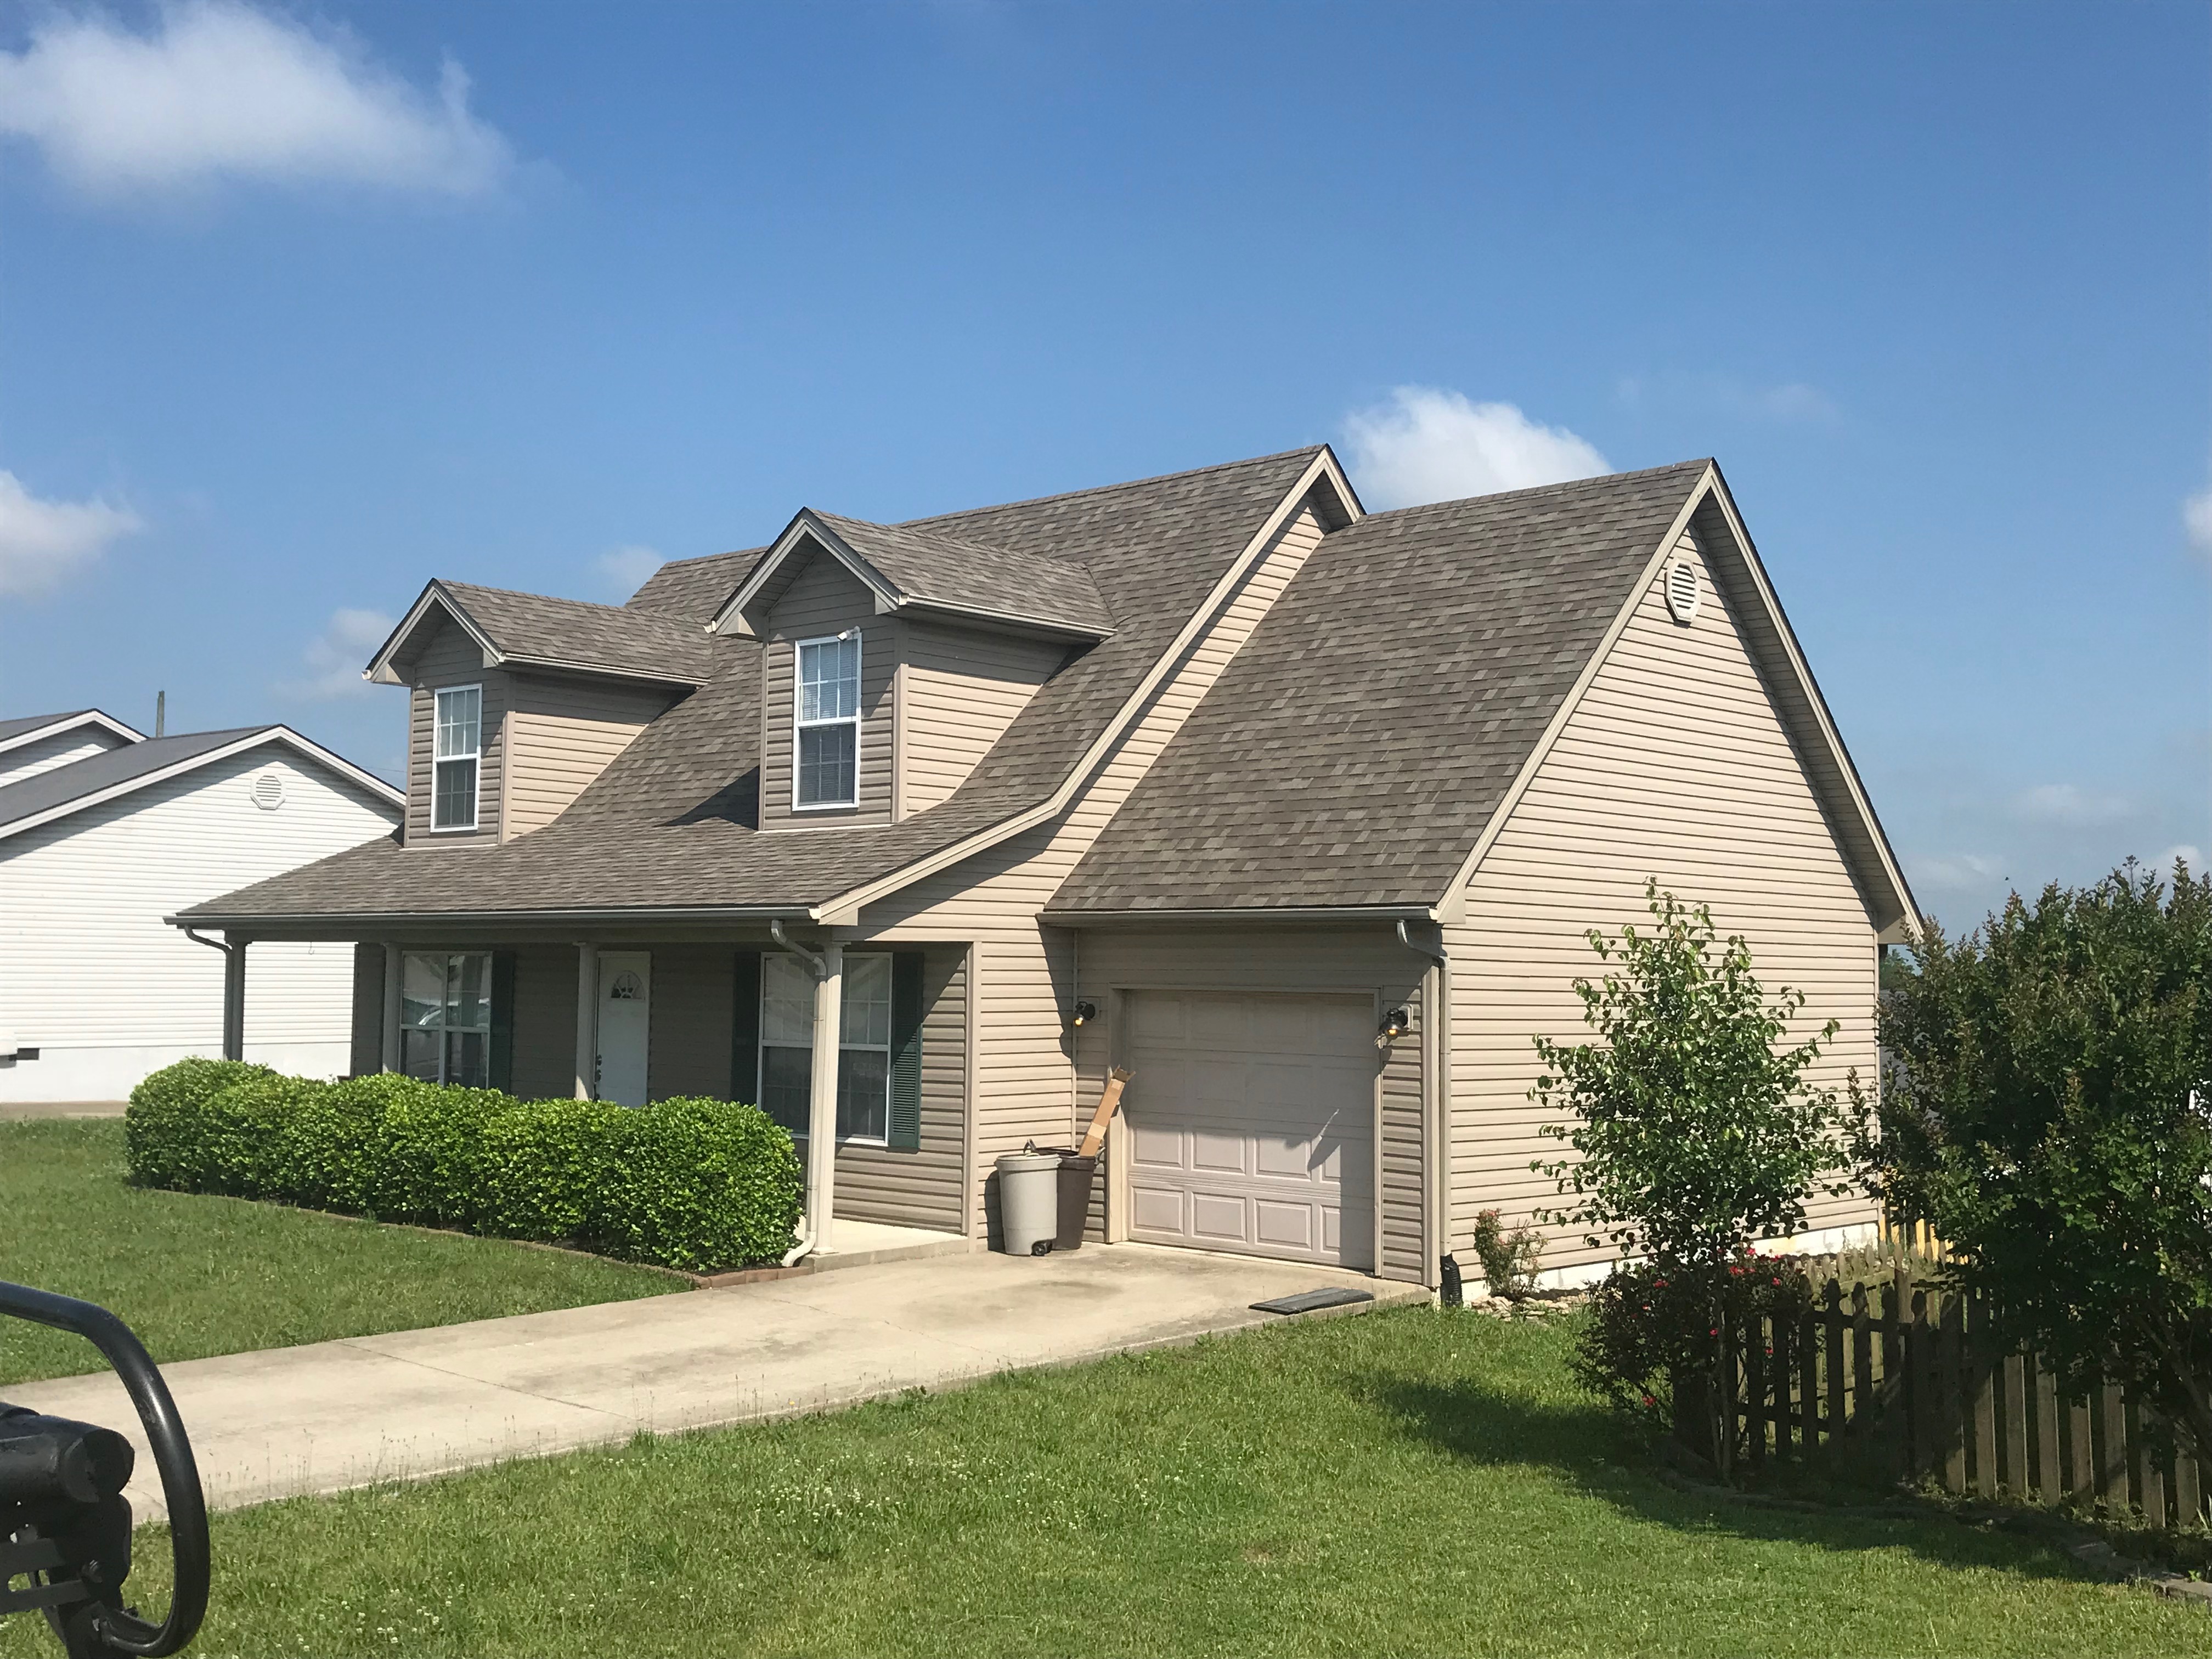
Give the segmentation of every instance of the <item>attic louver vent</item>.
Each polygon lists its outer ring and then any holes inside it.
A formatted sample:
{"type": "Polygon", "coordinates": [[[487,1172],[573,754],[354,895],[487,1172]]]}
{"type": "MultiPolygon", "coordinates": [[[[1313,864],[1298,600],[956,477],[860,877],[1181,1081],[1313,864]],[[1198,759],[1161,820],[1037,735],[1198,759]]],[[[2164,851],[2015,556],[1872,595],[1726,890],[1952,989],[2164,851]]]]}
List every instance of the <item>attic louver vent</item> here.
{"type": "Polygon", "coordinates": [[[1678,561],[1669,566],[1665,582],[1666,601],[1671,615],[1680,623],[1686,625],[1693,621],[1699,608],[1701,588],[1695,566],[1686,562],[1678,561]]]}
{"type": "Polygon", "coordinates": [[[285,793],[283,780],[274,772],[264,772],[255,780],[251,787],[251,798],[256,805],[264,811],[274,811],[283,804],[285,793]]]}

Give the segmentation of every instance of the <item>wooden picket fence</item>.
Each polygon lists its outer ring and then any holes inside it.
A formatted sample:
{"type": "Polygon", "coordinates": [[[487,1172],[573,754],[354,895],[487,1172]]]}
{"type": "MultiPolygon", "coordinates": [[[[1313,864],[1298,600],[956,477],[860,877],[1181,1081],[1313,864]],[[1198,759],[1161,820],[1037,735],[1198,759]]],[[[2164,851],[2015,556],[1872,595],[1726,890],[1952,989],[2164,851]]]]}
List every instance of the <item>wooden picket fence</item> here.
{"type": "Polygon", "coordinates": [[[2115,1509],[2136,1509],[2154,1526],[2182,1525],[2207,1519],[2205,1472],[2156,1434],[2154,1414],[2115,1384],[2081,1397],[2062,1397],[2055,1375],[2033,1354],[1999,1352],[1984,1337],[1978,1306],[1954,1295],[1911,1286],[1901,1276],[1893,1283],[1845,1288],[1832,1279],[1802,1318],[1759,1316],[1729,1334],[1722,1363],[1735,1377],[1734,1426],[1752,1464],[1820,1455],[1889,1480],[1934,1479],[1948,1492],[2047,1504],[2096,1500],[2115,1509]]]}

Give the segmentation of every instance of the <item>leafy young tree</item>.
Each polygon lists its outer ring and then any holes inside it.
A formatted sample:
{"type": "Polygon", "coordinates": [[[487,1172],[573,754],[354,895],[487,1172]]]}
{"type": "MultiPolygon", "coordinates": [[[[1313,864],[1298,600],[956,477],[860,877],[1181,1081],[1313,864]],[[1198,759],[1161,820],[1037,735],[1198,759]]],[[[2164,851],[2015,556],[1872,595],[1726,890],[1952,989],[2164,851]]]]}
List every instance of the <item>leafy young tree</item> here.
{"type": "Polygon", "coordinates": [[[1628,925],[1616,941],[1593,929],[1587,937],[1601,960],[1619,966],[1597,983],[1577,978],[1574,987],[1599,1042],[1580,1046],[1534,1039],[1546,1070],[1530,1093],[1540,1104],[1571,1114],[1571,1121],[1543,1125],[1541,1133],[1565,1141],[1578,1157],[1532,1164],[1575,1202],[1542,1213],[1545,1219],[1585,1227],[1587,1242],[1687,1270],[1723,1268],[1753,1240],[1800,1231],[1811,1192],[1844,1193],[1846,1115],[1832,1091],[1807,1088],[1803,1078],[1838,1028],[1835,1020],[1796,1046],[1781,1047],[1806,998],[1787,988],[1770,1003],[1740,936],[1718,943],[1708,906],[1686,907],[1650,879],[1645,890],[1656,926],[1647,933],[1628,925]]]}
{"type": "Polygon", "coordinates": [[[1986,1299],[2002,1337],[2041,1351],[2078,1383],[2100,1377],[2148,1390],[2199,1459],[2212,1459],[2212,883],[2177,863],[2171,888],[2130,865],[2086,890],[2047,887],[2031,908],[2017,894],[1978,931],[1954,945],[1932,925],[1908,947],[1911,969],[1883,1000],[1879,1028],[1891,1065],[1879,1103],[1863,1103],[1859,1148],[1872,1187],[1895,1211],[1927,1219],[1956,1253],[1948,1276],[1986,1299]]]}
{"type": "Polygon", "coordinates": [[[1532,1164],[1575,1201],[1541,1218],[1584,1227],[1591,1247],[1608,1243],[1632,1259],[1599,1289],[1580,1342],[1576,1370],[1583,1382],[1622,1407],[1672,1423],[1676,1440],[1726,1473],[1741,1439],[1734,1414],[1719,1408],[1735,1387],[1718,1370],[1722,1333],[1758,1311],[1794,1313],[1810,1304],[1808,1282],[1796,1265],[1758,1256],[1750,1241],[1800,1231],[1809,1194],[1846,1192],[1848,1120],[1832,1091],[1807,1087],[1805,1075],[1839,1027],[1831,1019],[1817,1035],[1790,1046],[1784,1041],[1806,999],[1790,989],[1768,1000],[1740,936],[1719,943],[1708,907],[1688,908],[1650,880],[1645,890],[1655,927],[1625,927],[1618,941],[1589,933],[1597,956],[1618,970],[1574,983],[1597,1042],[1582,1046],[1535,1039],[1546,1071],[1530,1092],[1539,1103],[1573,1115],[1542,1128],[1579,1156],[1532,1164]]]}

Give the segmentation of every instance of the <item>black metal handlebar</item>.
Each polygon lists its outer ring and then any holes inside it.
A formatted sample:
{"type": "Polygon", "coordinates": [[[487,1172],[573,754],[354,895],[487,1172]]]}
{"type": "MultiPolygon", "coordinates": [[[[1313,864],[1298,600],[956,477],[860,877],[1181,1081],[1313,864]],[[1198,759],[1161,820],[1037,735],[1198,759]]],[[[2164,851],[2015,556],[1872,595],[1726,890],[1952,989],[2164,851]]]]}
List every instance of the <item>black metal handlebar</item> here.
{"type": "Polygon", "coordinates": [[[97,1304],[0,1280],[0,1312],[83,1336],[95,1345],[111,1364],[132,1400],[156,1464],[168,1516],[173,1564],[173,1583],[168,1613],[158,1627],[119,1607],[100,1602],[91,1614],[94,1635],[106,1650],[156,1659],[178,1652],[196,1635],[205,1613],[210,1589],[210,1547],[204,1498],[188,1439],[167,1385],[142,1344],[118,1317],[97,1304]]]}

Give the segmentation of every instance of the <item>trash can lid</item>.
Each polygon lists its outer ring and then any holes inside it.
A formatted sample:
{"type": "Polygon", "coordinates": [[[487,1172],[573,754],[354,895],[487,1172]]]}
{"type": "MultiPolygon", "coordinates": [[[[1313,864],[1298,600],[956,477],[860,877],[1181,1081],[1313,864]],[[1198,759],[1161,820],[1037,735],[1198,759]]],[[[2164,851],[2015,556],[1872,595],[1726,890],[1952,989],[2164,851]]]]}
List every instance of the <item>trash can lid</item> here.
{"type": "Polygon", "coordinates": [[[1001,1155],[996,1160],[996,1168],[1002,1173],[1027,1172],[1056,1169],[1061,1161],[1058,1156],[1034,1153],[1016,1152],[1001,1155]]]}

